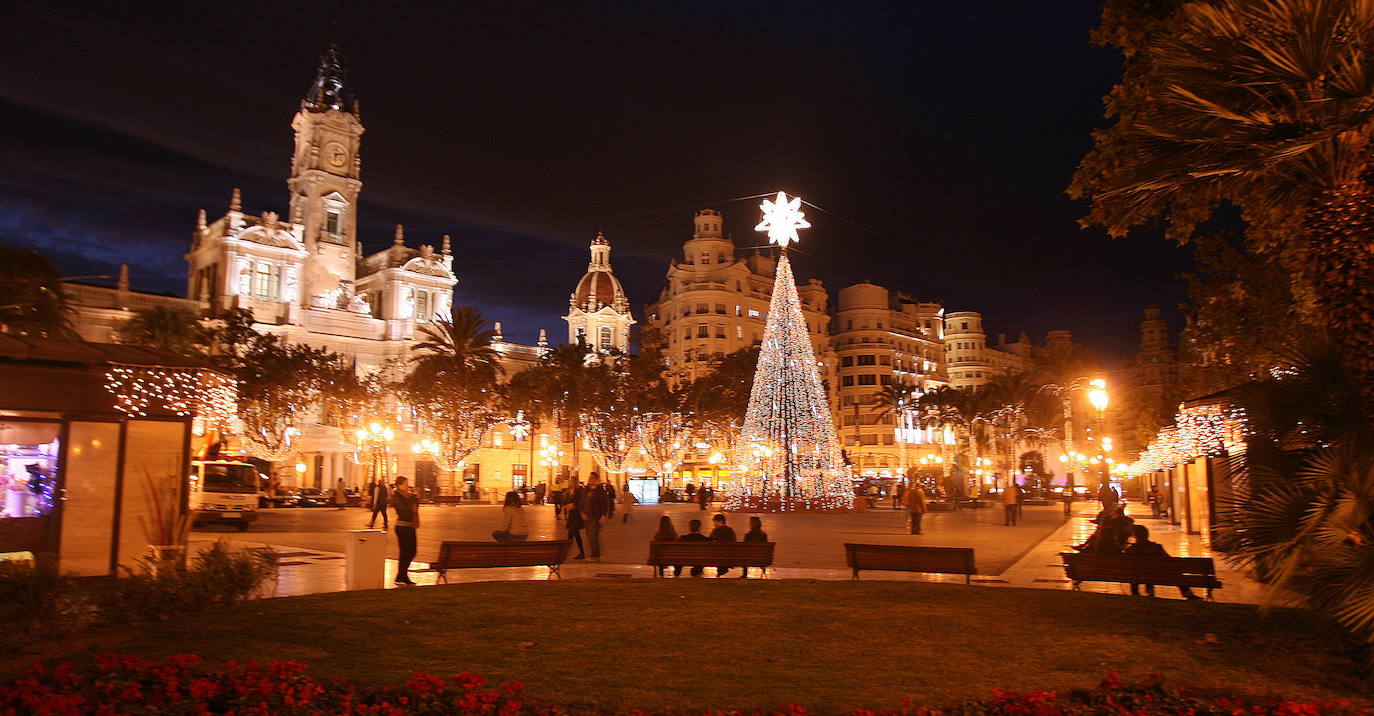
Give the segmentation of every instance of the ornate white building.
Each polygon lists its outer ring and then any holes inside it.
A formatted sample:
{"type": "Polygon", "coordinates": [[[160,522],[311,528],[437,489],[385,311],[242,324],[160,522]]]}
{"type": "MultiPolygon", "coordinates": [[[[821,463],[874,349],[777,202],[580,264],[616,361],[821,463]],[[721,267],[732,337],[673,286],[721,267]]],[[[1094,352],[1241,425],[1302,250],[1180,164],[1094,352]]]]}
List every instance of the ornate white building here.
{"type": "Polygon", "coordinates": [[[599,233],[590,245],[591,259],[586,273],[580,280],[570,298],[569,314],[563,318],[568,324],[568,343],[584,342],[602,351],[614,350],[628,353],[630,344],[630,326],[635,323],[632,317],[628,300],[620,283],[612,272],[610,257],[611,246],[605,236],[599,233]]]}

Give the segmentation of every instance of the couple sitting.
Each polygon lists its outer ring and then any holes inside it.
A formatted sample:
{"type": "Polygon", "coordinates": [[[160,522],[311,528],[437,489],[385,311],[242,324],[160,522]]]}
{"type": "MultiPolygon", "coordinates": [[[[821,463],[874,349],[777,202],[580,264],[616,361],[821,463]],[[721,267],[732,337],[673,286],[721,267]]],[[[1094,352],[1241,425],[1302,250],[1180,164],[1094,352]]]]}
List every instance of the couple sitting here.
{"type": "MultiPolygon", "coordinates": [[[[689,533],[679,536],[670,518],[666,515],[661,517],[659,528],[652,541],[703,541],[734,542],[739,541],[733,528],[729,527],[725,515],[717,513],[713,518],[713,529],[709,536],[702,534],[702,522],[697,519],[689,520],[689,533]]],[[[767,533],[763,531],[760,518],[754,515],[750,520],[750,530],[743,538],[743,542],[769,542],[767,533]]],[[[702,576],[705,568],[698,566],[691,568],[690,576],[702,576]]],[[[717,577],[724,576],[730,568],[717,567],[717,577]]],[[[683,566],[673,566],[675,578],[681,574],[683,566]]],[[[742,577],[747,578],[748,568],[744,567],[742,577]]],[[[659,567],[660,573],[667,567],[659,567]]]]}

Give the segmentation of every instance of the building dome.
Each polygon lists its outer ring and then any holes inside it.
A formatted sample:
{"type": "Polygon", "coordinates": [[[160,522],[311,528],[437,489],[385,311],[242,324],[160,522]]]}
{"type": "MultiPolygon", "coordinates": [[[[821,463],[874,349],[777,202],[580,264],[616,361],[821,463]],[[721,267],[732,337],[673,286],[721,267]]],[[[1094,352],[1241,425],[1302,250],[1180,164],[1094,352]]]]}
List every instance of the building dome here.
{"type": "Polygon", "coordinates": [[[627,311],[627,301],[621,284],[613,275],[610,263],[610,243],[602,234],[598,233],[591,243],[591,259],[587,271],[578,283],[571,297],[571,307],[588,312],[596,312],[607,305],[619,312],[627,311]]]}
{"type": "Polygon", "coordinates": [[[575,306],[584,310],[595,311],[606,305],[615,306],[619,299],[623,299],[624,293],[620,283],[610,271],[598,270],[587,271],[578,284],[573,295],[573,302],[575,306]]]}

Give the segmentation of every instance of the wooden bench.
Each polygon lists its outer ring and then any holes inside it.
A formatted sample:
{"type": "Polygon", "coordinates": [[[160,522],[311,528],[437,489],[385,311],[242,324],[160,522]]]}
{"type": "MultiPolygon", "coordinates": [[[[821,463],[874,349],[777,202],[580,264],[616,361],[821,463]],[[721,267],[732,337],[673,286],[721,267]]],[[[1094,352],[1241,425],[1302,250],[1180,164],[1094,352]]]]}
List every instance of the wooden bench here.
{"type": "Polygon", "coordinates": [[[963,574],[966,578],[966,584],[970,582],[971,576],[977,573],[973,548],[955,548],[845,543],[847,565],[853,570],[853,579],[857,580],[861,570],[903,571],[944,574],[963,574]]]}
{"type": "Polygon", "coordinates": [[[559,569],[566,559],[571,542],[567,540],[552,540],[548,541],[524,541],[502,542],[474,541],[445,541],[441,543],[438,558],[429,566],[438,573],[438,579],[447,582],[445,572],[449,569],[532,566],[547,566],[550,570],[549,577],[560,576],[559,569]]]}
{"type": "Polygon", "coordinates": [[[1214,559],[1195,557],[1137,557],[1121,555],[1106,555],[1071,553],[1061,553],[1066,576],[1072,583],[1075,590],[1079,589],[1082,582],[1095,581],[1145,585],[1184,587],[1207,589],[1207,599],[1212,599],[1212,590],[1221,588],[1222,584],[1216,577],[1214,559]]]}
{"type": "MultiPolygon", "coordinates": [[[[662,568],[673,566],[740,568],[757,567],[764,571],[773,564],[775,543],[767,542],[659,541],[651,541],[647,564],[662,568]]],[[[658,569],[655,576],[661,576],[663,569],[658,569]]]]}

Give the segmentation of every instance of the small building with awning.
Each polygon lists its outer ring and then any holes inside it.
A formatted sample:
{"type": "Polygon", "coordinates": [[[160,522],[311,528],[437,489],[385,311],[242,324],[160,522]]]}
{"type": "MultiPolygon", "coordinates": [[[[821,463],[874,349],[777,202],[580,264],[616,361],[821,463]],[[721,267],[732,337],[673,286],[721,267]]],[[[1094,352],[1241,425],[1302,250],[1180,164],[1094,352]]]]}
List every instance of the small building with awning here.
{"type": "Polygon", "coordinates": [[[150,554],[150,547],[178,544],[185,534],[192,433],[233,418],[235,392],[232,378],[198,359],[143,347],[0,334],[0,558],[27,559],[42,552],[56,557],[61,572],[85,576],[114,574],[119,564],[130,565],[150,554]]]}

